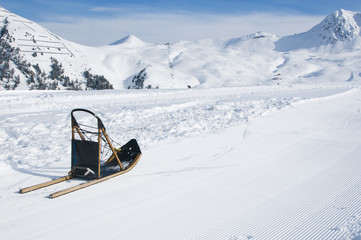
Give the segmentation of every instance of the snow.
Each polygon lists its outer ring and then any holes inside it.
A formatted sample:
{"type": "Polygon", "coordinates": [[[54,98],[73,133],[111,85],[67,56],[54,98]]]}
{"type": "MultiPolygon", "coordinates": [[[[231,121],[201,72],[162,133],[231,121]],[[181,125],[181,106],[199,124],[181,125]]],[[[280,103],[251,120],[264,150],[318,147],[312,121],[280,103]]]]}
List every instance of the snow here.
{"type": "Polygon", "coordinates": [[[230,88],[174,90],[121,90],[80,92],[58,91],[13,91],[1,92],[1,116],[0,173],[2,181],[0,185],[0,239],[20,239],[45,238],[60,239],[71,236],[80,236],[91,239],[292,239],[358,239],[361,235],[361,174],[360,170],[361,88],[351,83],[338,84],[315,84],[236,87],[230,88]],[[138,164],[131,172],[107,181],[52,200],[46,198],[50,193],[78,184],[80,180],[74,180],[25,194],[17,193],[20,188],[66,175],[70,168],[70,111],[74,108],[86,108],[95,112],[103,120],[109,135],[118,142],[124,143],[134,136],[139,142],[143,155],[138,164]]]}
{"type": "Polygon", "coordinates": [[[308,32],[284,37],[262,32],[229,39],[205,39],[194,42],[183,41],[165,45],[146,43],[132,34],[107,46],[88,47],[65,40],[34,23],[0,7],[0,20],[8,17],[9,31],[16,40],[13,44],[20,49],[26,59],[46,69],[50,69],[49,58],[54,55],[63,64],[65,71],[72,79],[81,78],[84,70],[103,75],[113,84],[116,90],[91,91],[27,91],[26,83],[20,84],[18,91],[0,91],[0,239],[61,239],[74,237],[91,239],[361,239],[361,106],[360,13],[338,10],[308,32]],[[76,179],[24,194],[18,194],[19,189],[66,175],[70,169],[70,142],[71,138],[70,113],[73,108],[86,108],[97,114],[102,120],[110,137],[122,144],[133,138],[137,139],[143,154],[138,164],[130,172],[99,184],[50,200],[48,194],[83,182],[76,179]],[[142,90],[127,89],[133,77],[143,70],[147,71],[144,86],[152,85],[152,89],[142,90]],[[35,52],[39,53],[36,58],[31,55],[35,52]]]}

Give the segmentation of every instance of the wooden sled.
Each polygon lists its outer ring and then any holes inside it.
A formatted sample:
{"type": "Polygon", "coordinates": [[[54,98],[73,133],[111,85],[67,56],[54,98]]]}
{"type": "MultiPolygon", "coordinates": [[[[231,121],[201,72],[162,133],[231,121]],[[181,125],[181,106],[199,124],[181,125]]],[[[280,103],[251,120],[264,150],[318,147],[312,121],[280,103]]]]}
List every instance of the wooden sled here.
{"type": "Polygon", "coordinates": [[[51,194],[50,193],[49,198],[55,198],[63,195],[98,183],[123,174],[131,170],[136,165],[140,158],[142,153],[136,140],[132,139],[124,145],[119,148],[115,148],[112,142],[114,142],[107,134],[104,126],[100,118],[91,111],[84,109],[74,109],[71,113],[72,139],[71,152],[71,169],[67,176],[25,188],[19,190],[19,193],[25,193],[59,183],[74,178],[82,178],[88,180],[83,183],[51,194]],[[95,123],[92,125],[87,125],[79,124],[74,115],[75,112],[91,116],[95,118],[95,123]]]}

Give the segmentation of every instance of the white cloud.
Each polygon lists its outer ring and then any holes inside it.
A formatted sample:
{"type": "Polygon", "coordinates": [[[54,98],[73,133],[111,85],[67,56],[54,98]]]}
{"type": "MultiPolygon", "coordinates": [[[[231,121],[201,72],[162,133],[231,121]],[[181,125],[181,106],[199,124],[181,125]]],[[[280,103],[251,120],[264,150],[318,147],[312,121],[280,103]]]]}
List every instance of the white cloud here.
{"type": "Polygon", "coordinates": [[[40,24],[57,34],[69,40],[86,45],[92,45],[92,46],[109,44],[131,33],[144,41],[156,43],[175,42],[182,40],[197,40],[207,38],[222,38],[239,37],[251,33],[259,31],[263,31],[279,35],[289,35],[306,31],[322,20],[325,16],[313,16],[285,15],[265,13],[253,13],[245,15],[230,15],[187,13],[143,13],[139,14],[129,14],[108,19],[74,18],[71,22],[68,18],[66,22],[42,22],[40,24]]]}

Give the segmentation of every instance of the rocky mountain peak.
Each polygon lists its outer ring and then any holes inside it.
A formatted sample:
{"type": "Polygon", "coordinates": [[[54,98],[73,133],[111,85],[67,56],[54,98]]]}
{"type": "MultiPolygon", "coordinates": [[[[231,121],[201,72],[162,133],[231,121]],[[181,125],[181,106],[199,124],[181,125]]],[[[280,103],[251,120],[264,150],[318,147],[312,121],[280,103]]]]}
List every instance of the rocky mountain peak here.
{"type": "Polygon", "coordinates": [[[318,34],[321,39],[323,44],[332,44],[341,41],[341,42],[354,39],[358,36],[360,36],[361,13],[352,12],[341,9],[332,14],[328,15],[322,22],[311,29],[310,31],[318,34]]]}

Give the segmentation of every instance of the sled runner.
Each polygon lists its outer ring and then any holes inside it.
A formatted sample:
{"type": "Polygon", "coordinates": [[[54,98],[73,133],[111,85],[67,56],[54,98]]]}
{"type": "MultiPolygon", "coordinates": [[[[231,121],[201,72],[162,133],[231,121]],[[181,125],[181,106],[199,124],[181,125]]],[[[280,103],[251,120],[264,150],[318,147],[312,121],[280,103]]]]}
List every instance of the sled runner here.
{"type": "Polygon", "coordinates": [[[63,195],[89,186],[101,182],[130,171],[137,163],[142,153],[136,140],[132,139],[124,145],[118,148],[113,147],[115,142],[107,134],[104,126],[100,118],[91,111],[84,109],[74,109],[71,113],[72,139],[71,144],[71,169],[67,176],[25,188],[19,190],[20,193],[25,193],[52,185],[74,178],[81,178],[88,180],[81,184],[50,194],[48,198],[55,198],[63,195]],[[74,115],[82,115],[83,122],[78,122],[74,115]]]}

